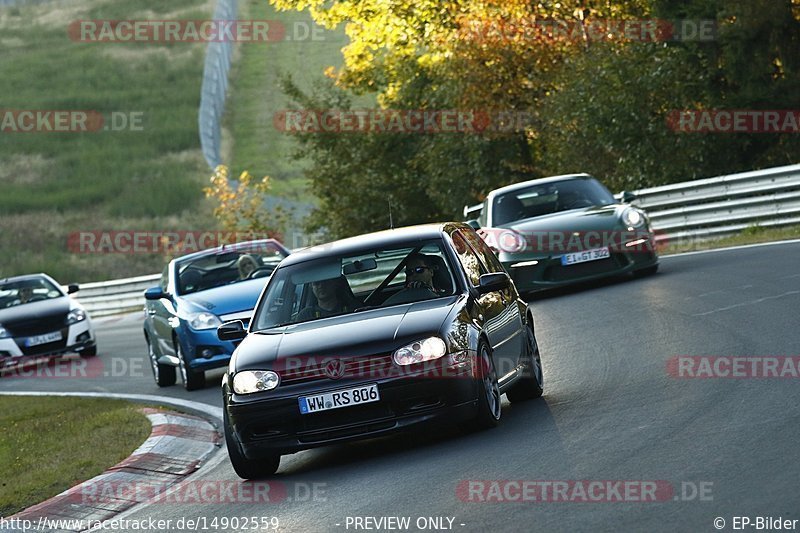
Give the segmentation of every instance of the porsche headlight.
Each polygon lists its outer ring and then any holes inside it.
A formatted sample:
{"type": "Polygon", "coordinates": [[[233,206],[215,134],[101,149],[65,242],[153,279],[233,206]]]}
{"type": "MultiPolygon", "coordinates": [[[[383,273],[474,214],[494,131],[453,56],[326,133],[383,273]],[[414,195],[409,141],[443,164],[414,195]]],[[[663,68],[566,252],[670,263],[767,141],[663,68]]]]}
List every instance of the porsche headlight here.
{"type": "Polygon", "coordinates": [[[9,338],[12,336],[11,335],[4,327],[0,326],[0,339],[5,338],[9,338]]]}
{"type": "Polygon", "coordinates": [[[429,337],[429,338],[414,342],[395,351],[393,357],[395,363],[402,366],[419,363],[440,358],[446,354],[447,350],[445,342],[440,337],[429,337]]]}
{"type": "Polygon", "coordinates": [[[188,321],[191,328],[195,330],[203,330],[215,328],[222,324],[221,320],[214,314],[206,312],[202,312],[193,314],[188,317],[188,321]]]}
{"type": "Polygon", "coordinates": [[[271,390],[277,387],[280,382],[280,378],[278,374],[272,371],[242,371],[235,374],[233,378],[233,389],[236,394],[248,394],[271,390]]]}
{"type": "Polygon", "coordinates": [[[635,228],[643,226],[645,222],[645,217],[642,211],[631,207],[627,207],[622,213],[622,221],[626,226],[635,228]]]}
{"type": "Polygon", "coordinates": [[[84,310],[77,308],[71,310],[68,314],[65,321],[66,325],[70,325],[82,321],[86,319],[86,315],[84,310]]]}

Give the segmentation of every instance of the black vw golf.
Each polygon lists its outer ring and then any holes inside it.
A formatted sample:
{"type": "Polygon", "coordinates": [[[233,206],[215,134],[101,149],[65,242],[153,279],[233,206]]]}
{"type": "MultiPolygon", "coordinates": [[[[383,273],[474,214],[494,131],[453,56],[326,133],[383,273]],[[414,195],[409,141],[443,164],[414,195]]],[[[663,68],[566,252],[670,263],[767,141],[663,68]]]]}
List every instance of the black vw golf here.
{"type": "Polygon", "coordinates": [[[234,470],[243,478],[265,477],[277,471],[281,455],[349,440],[375,437],[427,422],[460,421],[474,428],[493,427],[501,418],[501,396],[504,392],[512,402],[541,396],[544,382],[532,315],[497,258],[470,226],[458,222],[396,229],[342,240],[302,250],[284,259],[264,288],[247,331],[239,320],[226,323],[218,328],[219,339],[239,341],[223,381],[224,419],[226,443],[234,470]]]}

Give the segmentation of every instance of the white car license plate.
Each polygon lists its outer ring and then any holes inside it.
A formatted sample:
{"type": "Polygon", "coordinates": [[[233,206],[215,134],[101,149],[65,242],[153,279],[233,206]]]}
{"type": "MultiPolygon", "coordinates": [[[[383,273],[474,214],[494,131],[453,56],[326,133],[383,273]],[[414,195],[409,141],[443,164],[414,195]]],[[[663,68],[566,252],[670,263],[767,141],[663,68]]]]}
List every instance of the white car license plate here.
{"type": "Polygon", "coordinates": [[[602,248],[593,249],[580,252],[567,254],[561,257],[561,264],[564,266],[586,262],[603,259],[610,257],[609,247],[604,247],[602,248]]]}
{"type": "Polygon", "coordinates": [[[367,403],[378,401],[380,399],[377,384],[370,384],[349,389],[345,389],[317,395],[298,398],[300,410],[302,414],[306,414],[367,403]]]}
{"type": "Polygon", "coordinates": [[[48,343],[62,340],[62,335],[60,331],[56,331],[51,333],[29,337],[25,341],[25,346],[30,347],[48,343]]]}

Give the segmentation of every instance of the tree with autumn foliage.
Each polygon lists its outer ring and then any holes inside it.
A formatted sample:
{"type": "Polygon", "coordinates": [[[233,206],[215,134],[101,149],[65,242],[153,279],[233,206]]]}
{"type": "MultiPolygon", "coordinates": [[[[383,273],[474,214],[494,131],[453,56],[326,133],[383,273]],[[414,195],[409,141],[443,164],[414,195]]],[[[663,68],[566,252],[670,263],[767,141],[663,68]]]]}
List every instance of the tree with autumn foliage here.
{"type": "Polygon", "coordinates": [[[797,161],[797,135],[709,135],[678,133],[668,127],[667,116],[675,110],[719,108],[798,109],[798,0],[659,0],[534,2],[513,0],[269,0],[280,9],[309,10],[316,21],[328,27],[344,25],[351,43],[343,49],[344,67],[330,73],[330,84],[311,94],[303,94],[288,80],[284,86],[299,105],[307,109],[346,108],[355,96],[372,95],[382,109],[470,109],[521,112],[529,116],[523,129],[499,133],[490,129],[481,134],[364,134],[306,133],[299,136],[303,152],[314,160],[308,175],[321,204],[312,217],[312,226],[326,228],[335,237],[386,227],[388,198],[400,223],[459,218],[461,205],[478,201],[489,189],[519,180],[571,172],[591,172],[613,189],[636,188],[797,161]],[[636,39],[621,33],[594,31],[599,23],[642,20],[711,19],[718,29],[712,41],[686,42],[659,35],[657,39],[636,39]]]}

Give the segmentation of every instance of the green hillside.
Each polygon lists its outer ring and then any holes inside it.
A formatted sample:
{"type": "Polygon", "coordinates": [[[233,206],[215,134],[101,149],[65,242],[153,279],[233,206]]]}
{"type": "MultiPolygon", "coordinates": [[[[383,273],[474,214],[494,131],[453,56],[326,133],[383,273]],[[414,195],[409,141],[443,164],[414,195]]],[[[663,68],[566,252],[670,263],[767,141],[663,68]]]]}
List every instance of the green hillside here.
{"type": "MultiPolygon", "coordinates": [[[[70,234],[81,231],[109,230],[140,231],[210,230],[218,227],[202,191],[211,173],[200,152],[197,122],[205,43],[82,43],[70,38],[70,24],[85,19],[133,20],[208,19],[215,2],[196,0],[125,0],[87,1],[0,8],[1,110],[87,110],[103,116],[108,126],[113,116],[141,121],[136,131],[24,132],[0,130],[0,271],[0,276],[45,270],[62,282],[86,282],[159,272],[167,258],[157,254],[112,254],[72,253],[67,245],[70,234]]],[[[223,137],[223,157],[237,172],[246,168],[255,174],[275,177],[275,191],[282,196],[309,203],[301,173],[302,163],[291,159],[293,140],[272,127],[272,114],[286,105],[277,86],[279,73],[290,73],[304,86],[321,77],[324,67],[339,62],[343,33],[328,33],[320,40],[238,44],[236,50],[223,137]]],[[[241,0],[239,19],[281,20],[290,38],[302,36],[313,24],[305,13],[276,13],[265,0],[241,0]]]]}

